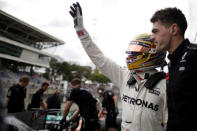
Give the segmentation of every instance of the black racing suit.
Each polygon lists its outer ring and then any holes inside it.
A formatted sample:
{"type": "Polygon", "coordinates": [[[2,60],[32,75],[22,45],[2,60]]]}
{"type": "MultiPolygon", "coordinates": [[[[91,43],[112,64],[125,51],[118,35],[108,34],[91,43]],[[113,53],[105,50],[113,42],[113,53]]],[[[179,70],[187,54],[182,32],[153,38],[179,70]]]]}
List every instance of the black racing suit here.
{"type": "Polygon", "coordinates": [[[83,130],[86,131],[94,131],[95,129],[99,129],[98,116],[98,112],[96,108],[96,104],[97,100],[94,98],[93,97],[90,92],[89,92],[85,89],[81,87],[76,87],[78,88],[73,88],[71,91],[70,98],[69,96],[68,100],[71,101],[75,102],[78,106],[80,111],[80,115],[85,119],[85,127],[81,129],[83,130]]]}
{"type": "Polygon", "coordinates": [[[114,95],[112,91],[108,90],[106,92],[105,90],[103,97],[104,97],[102,103],[102,107],[105,107],[107,111],[107,115],[106,119],[105,123],[106,121],[106,128],[115,128],[116,126],[116,117],[117,115],[115,109],[115,104],[113,98],[114,95]]]}
{"type": "Polygon", "coordinates": [[[167,86],[167,96],[168,112],[169,114],[167,126],[167,131],[189,131],[194,130],[196,129],[197,121],[197,101],[196,103],[197,97],[197,88],[196,83],[197,77],[197,45],[191,44],[190,43],[188,39],[185,39],[173,53],[168,56],[170,60],[169,67],[169,82],[167,86]]]}

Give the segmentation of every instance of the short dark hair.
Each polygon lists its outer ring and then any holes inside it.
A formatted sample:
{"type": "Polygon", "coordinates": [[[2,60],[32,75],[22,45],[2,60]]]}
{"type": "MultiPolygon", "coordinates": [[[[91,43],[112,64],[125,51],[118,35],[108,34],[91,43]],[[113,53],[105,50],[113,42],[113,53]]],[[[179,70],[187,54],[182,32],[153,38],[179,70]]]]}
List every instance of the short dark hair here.
{"type": "Polygon", "coordinates": [[[187,28],[187,21],[185,16],[180,9],[179,9],[175,7],[173,8],[166,8],[156,11],[150,20],[153,23],[159,21],[163,24],[167,26],[169,26],[173,24],[174,23],[176,23],[179,27],[181,32],[180,32],[183,36],[187,28]]]}
{"type": "Polygon", "coordinates": [[[30,80],[30,79],[27,75],[23,75],[19,80],[19,82],[24,82],[28,83],[30,80]]]}
{"type": "Polygon", "coordinates": [[[45,86],[49,86],[49,83],[45,82],[43,82],[41,86],[41,87],[45,86]]]}
{"type": "Polygon", "coordinates": [[[79,78],[75,78],[71,80],[71,85],[75,86],[76,85],[81,84],[81,80],[79,78]]]}

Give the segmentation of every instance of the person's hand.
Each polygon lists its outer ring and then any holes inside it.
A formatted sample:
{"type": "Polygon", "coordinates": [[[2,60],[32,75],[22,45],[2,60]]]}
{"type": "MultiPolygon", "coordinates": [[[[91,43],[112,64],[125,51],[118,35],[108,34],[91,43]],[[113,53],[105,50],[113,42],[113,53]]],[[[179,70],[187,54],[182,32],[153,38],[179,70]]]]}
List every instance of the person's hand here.
{"type": "Polygon", "coordinates": [[[73,17],[74,21],[74,26],[76,30],[78,30],[84,28],[83,23],[83,21],[82,10],[80,5],[77,1],[75,4],[74,2],[72,6],[70,6],[70,10],[71,9],[69,12],[72,17],[73,17]]]}
{"type": "Polygon", "coordinates": [[[83,22],[82,8],[81,7],[79,3],[77,1],[75,4],[74,2],[72,6],[70,6],[70,10],[71,9],[69,12],[72,17],[73,17],[74,23],[74,28],[76,29],[78,37],[81,39],[87,38],[88,36],[88,34],[84,27],[83,22]]]}
{"type": "Polygon", "coordinates": [[[82,128],[78,127],[74,130],[76,131],[80,131],[81,129],[82,128]]]}
{"type": "Polygon", "coordinates": [[[103,115],[107,115],[108,112],[107,111],[103,111],[102,113],[103,115]]]}

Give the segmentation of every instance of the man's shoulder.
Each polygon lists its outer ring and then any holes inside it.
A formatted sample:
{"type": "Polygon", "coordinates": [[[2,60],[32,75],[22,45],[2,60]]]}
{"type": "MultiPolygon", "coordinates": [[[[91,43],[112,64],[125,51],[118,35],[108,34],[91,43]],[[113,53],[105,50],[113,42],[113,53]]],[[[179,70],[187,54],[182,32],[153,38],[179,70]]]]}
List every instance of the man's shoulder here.
{"type": "Polygon", "coordinates": [[[113,94],[112,90],[107,90],[105,91],[105,95],[107,95],[109,97],[113,97],[114,93],[113,94]]]}
{"type": "Polygon", "coordinates": [[[76,87],[78,88],[72,88],[71,90],[71,94],[75,94],[81,92],[82,91],[81,87],[76,87]]]}
{"type": "Polygon", "coordinates": [[[197,44],[195,43],[191,43],[187,45],[187,49],[190,50],[197,50],[197,44]]]}
{"type": "Polygon", "coordinates": [[[50,96],[46,99],[49,100],[50,100],[54,98],[53,94],[52,96],[50,96]]]}
{"type": "Polygon", "coordinates": [[[38,90],[32,95],[32,99],[37,99],[41,94],[40,90],[38,90]]]}
{"type": "Polygon", "coordinates": [[[192,57],[196,58],[197,56],[197,44],[191,43],[189,45],[188,43],[186,50],[185,51],[185,55],[188,55],[188,57],[185,57],[191,59],[192,57]]]}
{"type": "Polygon", "coordinates": [[[19,90],[18,91],[19,85],[15,84],[16,85],[12,85],[8,90],[7,97],[10,97],[12,95],[16,95],[17,94],[19,90]]]}
{"type": "Polygon", "coordinates": [[[73,88],[72,87],[71,92],[76,92],[80,91],[80,88],[76,87],[78,88],[73,88]]]}
{"type": "Polygon", "coordinates": [[[111,93],[109,94],[113,93],[112,90],[106,90],[105,93],[111,93]]]}
{"type": "Polygon", "coordinates": [[[78,88],[73,88],[72,91],[84,91],[82,92],[86,91],[84,92],[89,92],[88,89],[87,89],[83,87],[76,87],[78,88]]]}
{"type": "Polygon", "coordinates": [[[38,95],[43,94],[43,92],[40,88],[39,90],[37,90],[35,94],[40,94],[38,95]]]}
{"type": "Polygon", "coordinates": [[[18,84],[17,84],[12,85],[9,89],[10,90],[15,90],[20,87],[19,86],[18,84]]]}

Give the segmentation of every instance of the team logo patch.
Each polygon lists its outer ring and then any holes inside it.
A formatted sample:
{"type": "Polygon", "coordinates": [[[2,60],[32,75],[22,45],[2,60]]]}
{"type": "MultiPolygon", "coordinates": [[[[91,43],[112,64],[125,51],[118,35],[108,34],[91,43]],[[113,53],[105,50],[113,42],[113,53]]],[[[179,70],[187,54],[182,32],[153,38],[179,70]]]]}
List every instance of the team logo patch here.
{"type": "Polygon", "coordinates": [[[184,60],[188,52],[185,52],[183,56],[182,55],[182,60],[184,60]]]}
{"type": "Polygon", "coordinates": [[[148,109],[150,109],[154,111],[158,111],[159,109],[159,105],[155,103],[150,102],[150,101],[139,99],[133,98],[123,94],[122,99],[121,97],[122,101],[123,101],[130,104],[138,106],[144,107],[148,109]]]}
{"type": "Polygon", "coordinates": [[[185,69],[185,67],[179,67],[179,71],[184,71],[185,69]]]}
{"type": "Polygon", "coordinates": [[[151,93],[158,96],[160,95],[160,91],[154,90],[149,90],[149,93],[151,93]]]}
{"type": "Polygon", "coordinates": [[[180,62],[182,63],[187,61],[185,60],[187,59],[185,59],[188,53],[189,52],[185,52],[182,57],[180,62]]]}

